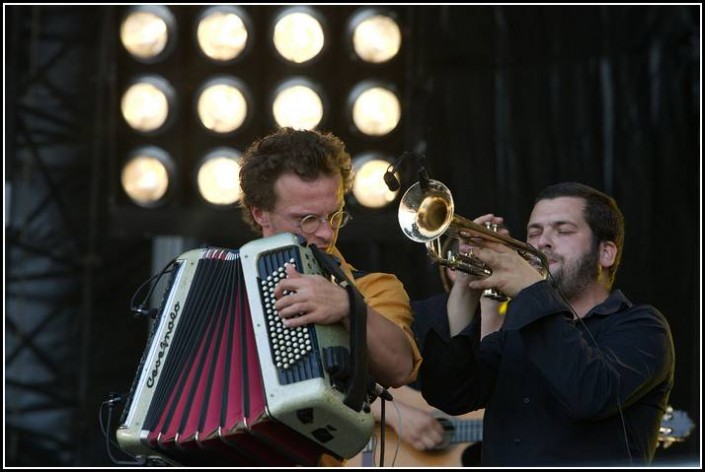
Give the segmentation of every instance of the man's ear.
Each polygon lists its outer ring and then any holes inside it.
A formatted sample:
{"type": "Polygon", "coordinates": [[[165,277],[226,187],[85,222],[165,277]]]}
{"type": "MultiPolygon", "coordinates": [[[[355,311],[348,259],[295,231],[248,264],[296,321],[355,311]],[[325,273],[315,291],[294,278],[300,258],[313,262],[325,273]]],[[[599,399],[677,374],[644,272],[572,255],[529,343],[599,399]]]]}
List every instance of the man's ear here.
{"type": "Polygon", "coordinates": [[[252,207],[251,212],[252,216],[256,223],[260,225],[263,229],[267,229],[271,226],[270,219],[270,214],[266,211],[256,207],[252,207]]]}
{"type": "Polygon", "coordinates": [[[614,265],[617,255],[617,248],[615,243],[611,241],[604,241],[600,243],[599,254],[600,265],[606,268],[611,267],[614,265]]]}

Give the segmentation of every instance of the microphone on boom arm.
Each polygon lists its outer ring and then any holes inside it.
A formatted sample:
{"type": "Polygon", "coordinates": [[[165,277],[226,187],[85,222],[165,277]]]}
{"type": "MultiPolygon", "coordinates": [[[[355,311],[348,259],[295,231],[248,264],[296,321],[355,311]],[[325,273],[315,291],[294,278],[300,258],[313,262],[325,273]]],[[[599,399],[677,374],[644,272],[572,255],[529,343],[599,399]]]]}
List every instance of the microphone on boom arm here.
{"type": "Polygon", "coordinates": [[[395,174],[400,165],[409,158],[413,158],[416,159],[418,167],[419,182],[422,189],[427,189],[429,185],[430,179],[425,164],[425,156],[417,152],[405,151],[395,162],[389,165],[383,177],[385,183],[391,192],[398,191],[401,185],[395,174]]]}

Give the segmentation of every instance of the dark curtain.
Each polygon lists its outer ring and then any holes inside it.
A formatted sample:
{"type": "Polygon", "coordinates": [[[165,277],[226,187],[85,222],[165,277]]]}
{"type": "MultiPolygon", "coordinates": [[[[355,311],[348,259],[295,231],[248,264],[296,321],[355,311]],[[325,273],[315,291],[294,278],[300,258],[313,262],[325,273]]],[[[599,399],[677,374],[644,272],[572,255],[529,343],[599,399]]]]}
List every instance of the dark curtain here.
{"type": "MultiPolygon", "coordinates": [[[[452,190],[458,214],[472,218],[490,212],[504,216],[514,238],[522,240],[534,197],[543,187],[559,181],[574,180],[588,184],[614,195],[626,217],[625,253],[616,283],[635,303],[652,303],[671,321],[677,352],[677,380],[672,396],[673,407],[687,410],[692,418],[699,416],[700,356],[698,352],[701,314],[699,302],[700,220],[700,55],[699,6],[448,6],[444,7],[412,7],[414,64],[409,73],[413,78],[414,98],[408,147],[427,141],[427,157],[434,177],[444,182],[452,190]]],[[[686,443],[663,453],[693,454],[699,444],[697,430],[686,443]]]]}

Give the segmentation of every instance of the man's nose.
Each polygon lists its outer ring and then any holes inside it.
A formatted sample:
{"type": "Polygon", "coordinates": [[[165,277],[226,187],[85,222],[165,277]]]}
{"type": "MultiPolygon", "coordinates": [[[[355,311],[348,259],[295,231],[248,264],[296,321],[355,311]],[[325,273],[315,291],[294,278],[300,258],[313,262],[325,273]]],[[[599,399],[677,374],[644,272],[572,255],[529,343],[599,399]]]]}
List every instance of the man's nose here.
{"type": "Polygon", "coordinates": [[[552,246],[552,236],[550,231],[544,231],[540,236],[538,242],[538,248],[541,249],[547,247],[551,248],[552,246]]]}
{"type": "Polygon", "coordinates": [[[313,234],[319,239],[326,241],[330,241],[333,238],[335,231],[331,226],[329,221],[326,219],[322,219],[319,226],[313,234]]]}

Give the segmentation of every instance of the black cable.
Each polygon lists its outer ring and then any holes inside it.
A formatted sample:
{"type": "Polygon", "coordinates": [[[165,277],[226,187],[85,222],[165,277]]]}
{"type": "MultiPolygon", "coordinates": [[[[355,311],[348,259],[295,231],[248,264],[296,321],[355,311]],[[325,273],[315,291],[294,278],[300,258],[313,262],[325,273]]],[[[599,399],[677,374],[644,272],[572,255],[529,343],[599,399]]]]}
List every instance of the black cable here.
{"type": "Polygon", "coordinates": [[[144,465],[148,462],[146,458],[138,459],[125,451],[113,440],[110,433],[112,421],[112,413],[116,405],[124,400],[122,396],[110,393],[110,398],[102,403],[99,412],[99,424],[102,432],[106,439],[106,450],[110,459],[114,464],[123,465],[144,465]],[[122,461],[115,458],[112,453],[112,446],[113,446],[135,461],[122,461]],[[103,422],[103,410],[107,404],[108,411],[107,426],[103,422]]]}
{"type": "Polygon", "coordinates": [[[152,308],[147,308],[147,305],[159,281],[167,273],[171,272],[170,267],[176,264],[176,258],[165,265],[163,269],[158,273],[150,277],[139,286],[132,296],[130,302],[130,309],[138,316],[145,316],[149,318],[154,318],[159,310],[152,308]],[[134,302],[137,296],[147,284],[155,280],[156,278],[158,280],[152,284],[149,291],[142,302],[138,307],[134,302]]]}
{"type": "Polygon", "coordinates": [[[380,426],[380,454],[379,467],[384,467],[384,462],[386,437],[386,400],[380,397],[381,405],[380,409],[381,413],[380,426]]]}
{"type": "MultiPolygon", "coordinates": [[[[578,316],[564,294],[560,289],[550,270],[546,267],[547,273],[547,278],[549,279],[551,284],[564,302],[570,309],[573,315],[581,324],[601,356],[606,357],[606,355],[602,350],[591,332],[582,318],[578,316]]],[[[620,388],[617,388],[617,406],[620,418],[628,460],[630,466],[633,466],[633,459],[630,450],[626,422],[624,418],[621,401],[619,397],[620,393],[620,388]]],[[[617,381],[619,382],[619,377],[617,377],[617,381]]]]}

